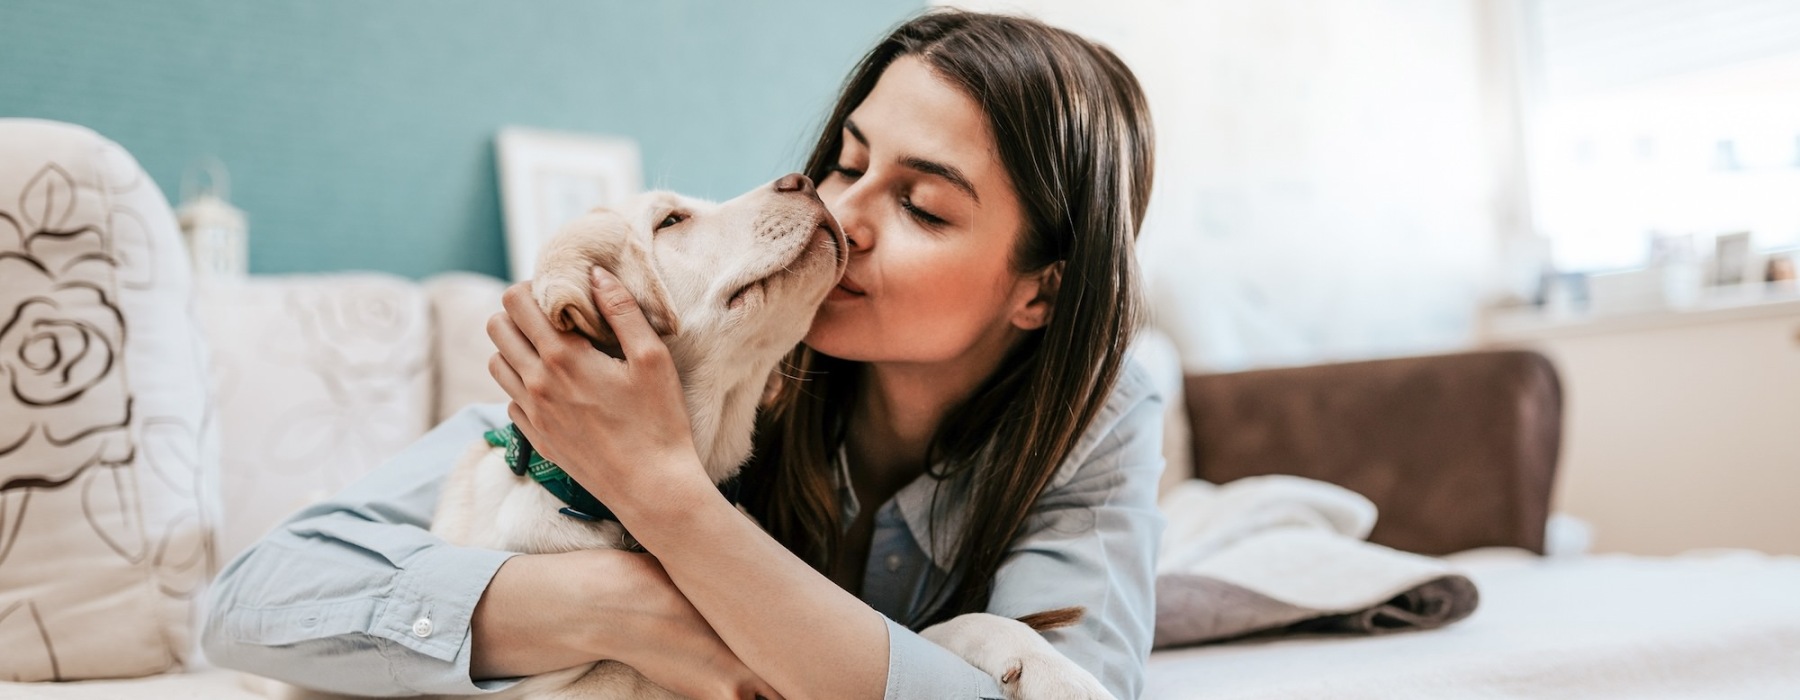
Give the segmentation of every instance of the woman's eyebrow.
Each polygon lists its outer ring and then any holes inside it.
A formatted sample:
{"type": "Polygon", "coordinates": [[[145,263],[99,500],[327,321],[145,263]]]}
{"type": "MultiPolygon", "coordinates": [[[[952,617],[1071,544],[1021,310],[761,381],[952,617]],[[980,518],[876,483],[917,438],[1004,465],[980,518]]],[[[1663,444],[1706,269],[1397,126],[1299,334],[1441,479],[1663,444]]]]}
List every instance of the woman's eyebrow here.
{"type": "Polygon", "coordinates": [[[901,164],[906,167],[925,174],[936,176],[945,180],[968,195],[979,205],[980,200],[972,184],[960,170],[950,165],[917,157],[908,156],[900,159],[901,164]]]}
{"type": "MultiPolygon", "coordinates": [[[[906,156],[899,159],[901,165],[921,173],[938,177],[946,181],[969,196],[979,205],[980,199],[970,180],[958,169],[953,166],[939,162],[913,156],[906,156]]],[[[844,128],[855,141],[868,148],[868,141],[857,125],[846,117],[844,128]]]]}

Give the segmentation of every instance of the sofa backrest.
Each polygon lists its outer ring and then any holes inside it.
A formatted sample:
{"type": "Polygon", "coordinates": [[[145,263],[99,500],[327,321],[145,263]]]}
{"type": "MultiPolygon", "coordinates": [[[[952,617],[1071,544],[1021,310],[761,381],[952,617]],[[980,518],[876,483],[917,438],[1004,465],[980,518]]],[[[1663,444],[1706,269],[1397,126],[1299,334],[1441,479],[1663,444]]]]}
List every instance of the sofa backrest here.
{"type": "Polygon", "coordinates": [[[1528,351],[1466,353],[1212,375],[1189,375],[1186,386],[1196,476],[1217,483],[1263,474],[1292,474],[1335,483],[1362,494],[1376,504],[1380,516],[1369,540],[1391,547],[1426,554],[1444,554],[1485,546],[1512,546],[1543,553],[1551,490],[1560,448],[1563,398],[1556,370],[1544,356],[1528,351]]]}

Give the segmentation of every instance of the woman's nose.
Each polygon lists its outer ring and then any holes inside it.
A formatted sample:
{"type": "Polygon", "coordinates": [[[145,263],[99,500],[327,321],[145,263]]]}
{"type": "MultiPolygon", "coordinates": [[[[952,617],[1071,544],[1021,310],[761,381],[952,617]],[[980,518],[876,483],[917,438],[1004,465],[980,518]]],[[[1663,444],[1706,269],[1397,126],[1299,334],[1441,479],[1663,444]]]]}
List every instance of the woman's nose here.
{"type": "Polygon", "coordinates": [[[866,251],[874,242],[875,233],[864,214],[866,203],[860,200],[858,189],[854,185],[846,187],[836,183],[828,183],[825,189],[819,192],[820,197],[839,224],[845,234],[849,252],[853,254],[866,251]]]}

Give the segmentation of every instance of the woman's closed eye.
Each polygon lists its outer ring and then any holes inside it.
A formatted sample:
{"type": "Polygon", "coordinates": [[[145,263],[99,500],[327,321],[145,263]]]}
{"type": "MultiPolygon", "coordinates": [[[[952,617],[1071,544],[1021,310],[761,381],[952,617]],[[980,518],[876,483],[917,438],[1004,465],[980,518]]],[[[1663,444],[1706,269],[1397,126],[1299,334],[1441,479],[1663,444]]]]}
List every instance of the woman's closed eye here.
{"type": "Polygon", "coordinates": [[[922,224],[934,228],[946,225],[947,221],[915,205],[910,198],[903,196],[900,200],[900,206],[911,216],[922,224]]]}
{"type": "Polygon", "coordinates": [[[842,164],[834,164],[830,169],[831,173],[841,175],[852,180],[859,178],[865,173],[862,170],[849,167],[842,164]]]}

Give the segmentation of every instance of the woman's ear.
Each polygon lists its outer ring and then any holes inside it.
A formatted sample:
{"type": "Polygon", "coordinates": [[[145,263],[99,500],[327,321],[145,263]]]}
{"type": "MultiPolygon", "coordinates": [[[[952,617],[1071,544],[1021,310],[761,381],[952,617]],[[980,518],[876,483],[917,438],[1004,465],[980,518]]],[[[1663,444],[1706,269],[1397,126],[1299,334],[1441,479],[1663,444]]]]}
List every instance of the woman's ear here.
{"type": "Polygon", "coordinates": [[[1048,324],[1054,310],[1054,301],[1060,288],[1061,276],[1065,265],[1064,261],[1058,261],[1022,278],[1015,289],[1016,306],[1010,320],[1015,327],[1027,331],[1036,330],[1048,324]]]}

